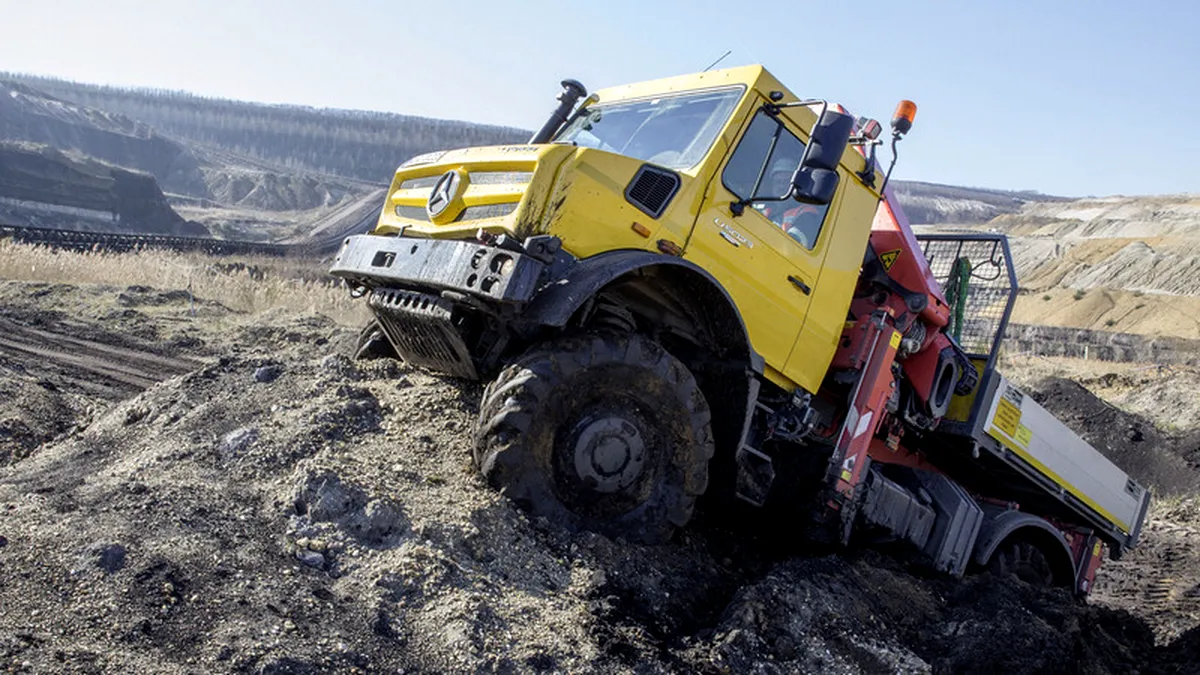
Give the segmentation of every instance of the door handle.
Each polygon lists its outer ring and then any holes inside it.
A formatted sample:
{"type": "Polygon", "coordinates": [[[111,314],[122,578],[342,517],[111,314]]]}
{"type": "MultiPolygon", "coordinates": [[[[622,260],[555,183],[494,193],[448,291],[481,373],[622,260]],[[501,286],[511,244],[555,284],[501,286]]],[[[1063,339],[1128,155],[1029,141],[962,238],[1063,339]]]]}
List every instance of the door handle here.
{"type": "Polygon", "coordinates": [[[802,292],[806,295],[811,294],[811,287],[801,279],[793,275],[789,275],[788,280],[802,292]]]}

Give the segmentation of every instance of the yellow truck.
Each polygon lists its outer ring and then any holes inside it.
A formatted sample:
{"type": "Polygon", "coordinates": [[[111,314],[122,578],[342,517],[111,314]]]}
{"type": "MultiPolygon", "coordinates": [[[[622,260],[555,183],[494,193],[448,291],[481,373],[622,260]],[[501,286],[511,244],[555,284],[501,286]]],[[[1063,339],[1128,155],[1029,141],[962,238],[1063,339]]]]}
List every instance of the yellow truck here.
{"type": "MultiPolygon", "coordinates": [[[[906,541],[936,569],[955,575],[984,567],[1087,593],[1105,551],[1116,557],[1137,542],[1150,494],[996,371],[995,360],[1017,289],[1007,243],[1002,235],[914,235],[876,159],[883,125],[824,100],[799,98],[759,65],[631,84],[588,94],[579,82],[564,81],[557,108],[528,144],[453,150],[412,157],[397,169],[375,229],[347,239],[330,271],[369,303],[375,318],[359,342],[359,357],[389,355],[446,374],[487,381],[475,434],[474,461],[488,482],[525,508],[567,528],[589,528],[644,542],[663,542],[689,521],[698,497],[731,494],[761,508],[793,508],[812,536],[838,541],[906,541]]],[[[891,122],[891,150],[911,127],[916,106],[904,101],[891,122]]]]}

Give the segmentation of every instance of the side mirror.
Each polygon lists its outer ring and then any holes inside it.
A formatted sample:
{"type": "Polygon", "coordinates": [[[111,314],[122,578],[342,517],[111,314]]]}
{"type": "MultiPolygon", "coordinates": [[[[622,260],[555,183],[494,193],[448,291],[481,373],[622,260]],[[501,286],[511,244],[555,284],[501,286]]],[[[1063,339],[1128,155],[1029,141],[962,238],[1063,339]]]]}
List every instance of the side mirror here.
{"type": "Polygon", "coordinates": [[[813,129],[803,157],[793,177],[794,198],[802,203],[825,205],[831,202],[839,180],[837,167],[846,148],[854,125],[854,118],[849,115],[826,109],[813,129]]]}

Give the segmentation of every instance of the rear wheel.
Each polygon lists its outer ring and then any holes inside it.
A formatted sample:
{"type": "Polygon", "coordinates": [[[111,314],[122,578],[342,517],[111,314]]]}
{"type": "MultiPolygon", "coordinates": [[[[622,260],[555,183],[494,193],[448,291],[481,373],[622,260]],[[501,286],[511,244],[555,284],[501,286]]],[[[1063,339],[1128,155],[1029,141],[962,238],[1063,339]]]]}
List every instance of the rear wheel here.
{"type": "Polygon", "coordinates": [[[587,335],[562,339],[535,348],[504,369],[484,393],[476,434],[475,462],[487,481],[530,512],[572,529],[591,529],[647,543],[661,543],[690,519],[696,498],[705,491],[713,446],[708,405],[689,370],[654,341],[639,335],[587,335]]]}
{"type": "Polygon", "coordinates": [[[993,554],[987,568],[994,574],[999,576],[1014,574],[1023,581],[1038,587],[1046,587],[1053,586],[1055,582],[1053,570],[1047,557],[1041,549],[1028,541],[1016,540],[1007,540],[993,554]]]}

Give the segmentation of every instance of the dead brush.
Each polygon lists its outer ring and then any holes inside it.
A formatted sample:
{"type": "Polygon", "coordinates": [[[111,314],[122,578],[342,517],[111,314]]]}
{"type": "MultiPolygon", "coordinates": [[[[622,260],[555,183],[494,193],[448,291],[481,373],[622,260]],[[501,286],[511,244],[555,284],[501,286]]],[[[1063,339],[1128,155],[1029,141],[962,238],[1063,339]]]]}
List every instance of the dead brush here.
{"type": "Polygon", "coordinates": [[[352,300],[342,283],[324,274],[324,264],[315,260],[244,256],[215,257],[203,254],[150,249],[127,252],[111,252],[102,250],[70,251],[0,240],[0,279],[49,282],[75,285],[144,286],[164,291],[187,290],[196,298],[217,302],[236,311],[254,314],[280,308],[297,312],[312,312],[328,316],[340,324],[351,326],[364,324],[370,316],[364,302],[352,300]]]}

